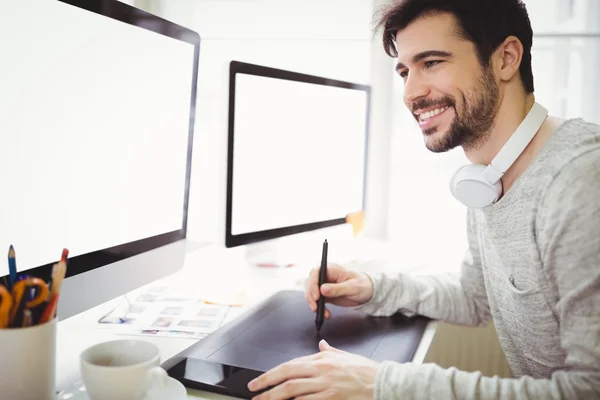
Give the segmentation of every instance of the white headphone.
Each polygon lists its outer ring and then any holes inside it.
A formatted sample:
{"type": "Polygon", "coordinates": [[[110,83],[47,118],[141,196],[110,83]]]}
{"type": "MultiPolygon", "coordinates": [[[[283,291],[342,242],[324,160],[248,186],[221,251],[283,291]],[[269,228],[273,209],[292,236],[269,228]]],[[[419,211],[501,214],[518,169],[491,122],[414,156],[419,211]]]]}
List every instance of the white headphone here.
{"type": "Polygon", "coordinates": [[[457,199],[470,208],[483,208],[493,204],[499,199],[503,192],[501,179],[504,174],[520,155],[538,131],[548,115],[548,111],[542,106],[535,102],[528,114],[511,137],[488,166],[476,164],[469,164],[459,169],[453,176],[450,182],[450,190],[457,199]]]}

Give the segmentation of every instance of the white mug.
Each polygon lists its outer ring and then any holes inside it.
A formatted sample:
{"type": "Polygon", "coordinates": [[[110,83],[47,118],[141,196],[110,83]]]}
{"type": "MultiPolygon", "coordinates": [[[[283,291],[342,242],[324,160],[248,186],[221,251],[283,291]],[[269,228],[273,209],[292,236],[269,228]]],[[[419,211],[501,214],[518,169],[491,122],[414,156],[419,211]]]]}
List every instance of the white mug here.
{"type": "Polygon", "coordinates": [[[168,376],[165,370],[160,367],[160,351],[156,346],[148,342],[140,340],[115,340],[94,345],[83,351],[80,356],[81,374],[89,397],[93,400],[141,400],[149,388],[156,385],[164,387],[168,384],[168,376]]]}

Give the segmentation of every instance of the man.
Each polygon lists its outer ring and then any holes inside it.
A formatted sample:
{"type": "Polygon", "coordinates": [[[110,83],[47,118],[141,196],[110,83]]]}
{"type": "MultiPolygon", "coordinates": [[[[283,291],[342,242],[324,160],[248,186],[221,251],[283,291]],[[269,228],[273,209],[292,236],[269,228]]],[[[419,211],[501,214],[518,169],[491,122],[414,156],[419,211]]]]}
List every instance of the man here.
{"type": "MultiPolygon", "coordinates": [[[[346,398],[359,399],[452,398],[587,399],[600,397],[600,127],[577,118],[565,121],[548,116],[533,139],[501,178],[501,198],[493,205],[468,210],[469,249],[459,277],[401,275],[395,278],[354,272],[333,264],[329,269],[328,283],[318,290],[316,270],[308,278],[305,294],[309,307],[315,312],[318,296],[325,295],[332,304],[354,307],[372,315],[387,316],[399,311],[409,315],[419,314],[457,324],[484,325],[493,320],[514,379],[499,379],[433,365],[379,363],[338,350],[321,341],[319,353],[293,360],[265,373],[249,386],[252,391],[274,386],[259,399],[299,399],[346,398]]],[[[530,111],[535,102],[531,60],[532,33],[527,12],[521,0],[407,0],[394,2],[384,11],[379,26],[384,27],[383,42],[387,53],[398,58],[397,71],[404,84],[404,101],[420,124],[427,149],[439,153],[461,145],[471,164],[489,165],[530,111]]]]}

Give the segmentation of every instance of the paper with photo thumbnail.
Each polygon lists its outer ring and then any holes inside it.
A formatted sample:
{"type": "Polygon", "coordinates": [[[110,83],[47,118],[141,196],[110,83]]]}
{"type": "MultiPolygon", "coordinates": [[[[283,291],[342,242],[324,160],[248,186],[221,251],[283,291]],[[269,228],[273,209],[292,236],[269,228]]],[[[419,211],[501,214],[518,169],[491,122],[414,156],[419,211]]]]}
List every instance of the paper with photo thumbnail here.
{"type": "Polygon", "coordinates": [[[167,288],[152,288],[137,296],[129,303],[125,300],[117,307],[98,321],[98,327],[104,329],[110,329],[118,333],[159,336],[178,337],[202,338],[219,328],[222,324],[231,306],[215,304],[207,304],[198,295],[186,293],[182,291],[174,291],[167,288]]]}

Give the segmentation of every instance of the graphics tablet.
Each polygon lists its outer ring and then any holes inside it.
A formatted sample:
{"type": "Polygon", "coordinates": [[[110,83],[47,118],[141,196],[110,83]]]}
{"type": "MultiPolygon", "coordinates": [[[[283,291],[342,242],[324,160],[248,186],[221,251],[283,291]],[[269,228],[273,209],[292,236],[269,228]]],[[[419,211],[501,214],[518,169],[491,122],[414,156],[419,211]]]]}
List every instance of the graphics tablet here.
{"type": "Polygon", "coordinates": [[[271,368],[294,358],[317,353],[319,340],[324,339],[333,347],[378,361],[390,360],[400,362],[411,361],[429,320],[424,317],[409,318],[399,314],[389,317],[372,317],[355,310],[328,304],[332,317],[324,323],[319,334],[315,327],[315,314],[309,309],[302,291],[280,291],[255,307],[179,354],[166,361],[162,365],[172,377],[182,382],[186,387],[229,395],[248,399],[257,394],[249,391],[246,386],[248,382],[271,368]]]}

